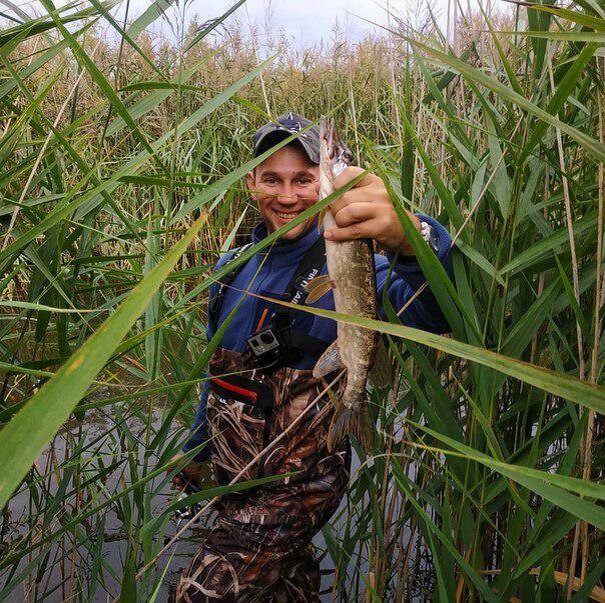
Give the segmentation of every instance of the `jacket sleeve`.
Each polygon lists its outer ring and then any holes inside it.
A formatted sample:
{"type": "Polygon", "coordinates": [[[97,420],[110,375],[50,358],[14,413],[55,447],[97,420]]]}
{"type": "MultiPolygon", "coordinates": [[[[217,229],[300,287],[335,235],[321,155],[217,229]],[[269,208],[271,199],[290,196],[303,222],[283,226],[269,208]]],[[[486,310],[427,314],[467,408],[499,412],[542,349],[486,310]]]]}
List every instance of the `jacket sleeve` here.
{"type": "MultiPolygon", "coordinates": [[[[207,428],[206,411],[207,400],[209,391],[209,382],[205,381],[197,412],[190,431],[190,437],[182,448],[182,452],[188,452],[203,443],[208,441],[209,437],[207,428]]],[[[208,444],[198,452],[193,458],[194,461],[206,461],[210,456],[211,452],[211,448],[208,444]]]]}
{"type": "MultiPolygon", "coordinates": [[[[384,286],[387,288],[388,297],[396,313],[406,305],[419,288],[427,281],[415,258],[397,258],[390,276],[388,275],[390,265],[396,255],[392,253],[387,253],[388,262],[384,261],[377,268],[377,286],[381,303],[384,286]]],[[[436,300],[428,286],[402,313],[401,318],[405,325],[439,334],[449,332],[451,329],[436,300]]],[[[431,225],[437,244],[436,255],[444,267],[449,277],[453,280],[453,273],[451,255],[451,238],[446,228],[433,218],[423,215],[418,215],[420,219],[427,222],[431,225]]],[[[381,307],[381,317],[386,320],[385,309],[381,307]]]]}
{"type": "MultiPolygon", "coordinates": [[[[205,442],[207,442],[209,438],[206,415],[207,402],[210,388],[209,380],[204,383],[204,384],[197,411],[195,418],[190,430],[190,437],[182,448],[182,452],[188,452],[205,442]]],[[[209,299],[207,311],[207,326],[206,331],[207,341],[210,341],[216,332],[217,326],[214,322],[215,318],[210,311],[211,304],[218,292],[219,287],[217,283],[213,283],[209,290],[209,299]]],[[[206,444],[193,458],[194,461],[205,461],[211,456],[211,446],[206,444]]],[[[224,265],[231,257],[234,254],[231,252],[222,257],[217,264],[214,270],[215,271],[224,265]]]]}

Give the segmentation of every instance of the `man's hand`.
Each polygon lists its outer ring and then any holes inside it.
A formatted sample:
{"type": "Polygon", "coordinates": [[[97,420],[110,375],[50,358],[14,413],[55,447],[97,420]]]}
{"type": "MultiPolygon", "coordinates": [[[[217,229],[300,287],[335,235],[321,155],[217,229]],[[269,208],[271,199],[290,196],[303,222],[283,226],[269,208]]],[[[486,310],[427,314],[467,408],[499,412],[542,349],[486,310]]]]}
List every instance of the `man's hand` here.
{"type": "MultiPolygon", "coordinates": [[[[383,182],[379,177],[368,172],[355,187],[345,193],[330,206],[338,227],[325,232],[324,237],[329,240],[338,241],[354,240],[362,238],[368,238],[377,241],[381,247],[387,250],[397,252],[402,255],[415,255],[407,239],[383,182]]],[[[364,170],[358,167],[351,166],[342,172],[334,181],[335,190],[339,189],[352,179],[360,175],[364,170]]],[[[420,220],[408,211],[407,213],[419,232],[421,229],[420,220]]]]}
{"type": "MultiPolygon", "coordinates": [[[[210,462],[207,461],[203,462],[191,461],[181,469],[181,472],[190,480],[198,486],[212,481],[212,470],[210,462]]],[[[176,474],[172,479],[172,483],[175,488],[182,491],[185,487],[185,482],[179,474],[176,474]]],[[[171,463],[175,463],[184,456],[184,453],[179,453],[171,458],[171,463]]],[[[170,473],[174,468],[174,464],[171,469],[166,473],[170,473]]]]}

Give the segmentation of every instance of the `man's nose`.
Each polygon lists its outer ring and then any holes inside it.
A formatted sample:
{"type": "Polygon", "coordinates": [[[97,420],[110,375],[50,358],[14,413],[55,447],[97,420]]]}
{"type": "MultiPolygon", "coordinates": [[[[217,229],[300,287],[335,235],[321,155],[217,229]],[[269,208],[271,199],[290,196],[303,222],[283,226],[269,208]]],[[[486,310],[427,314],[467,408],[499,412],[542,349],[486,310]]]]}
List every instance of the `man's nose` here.
{"type": "Polygon", "coordinates": [[[297,199],[296,193],[293,184],[288,182],[284,182],[280,188],[279,195],[278,195],[280,203],[296,203],[297,199]]]}

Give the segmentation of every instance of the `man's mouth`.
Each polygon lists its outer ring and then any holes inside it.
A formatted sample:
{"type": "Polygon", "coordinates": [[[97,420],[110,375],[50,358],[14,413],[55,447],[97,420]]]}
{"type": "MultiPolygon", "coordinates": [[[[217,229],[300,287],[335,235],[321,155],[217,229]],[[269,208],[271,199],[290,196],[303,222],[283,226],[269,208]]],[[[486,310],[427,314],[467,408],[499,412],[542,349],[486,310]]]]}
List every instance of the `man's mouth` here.
{"type": "Polygon", "coordinates": [[[293,219],[298,216],[301,212],[282,212],[276,211],[275,213],[282,219],[286,220],[290,220],[293,219]]]}

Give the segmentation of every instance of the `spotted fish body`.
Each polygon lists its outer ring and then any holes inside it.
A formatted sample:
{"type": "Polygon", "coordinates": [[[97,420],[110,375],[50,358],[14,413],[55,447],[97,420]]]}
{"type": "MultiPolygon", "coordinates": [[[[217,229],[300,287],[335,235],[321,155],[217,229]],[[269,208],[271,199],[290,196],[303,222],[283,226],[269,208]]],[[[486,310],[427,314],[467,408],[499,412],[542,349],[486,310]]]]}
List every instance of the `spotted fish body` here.
{"type": "MultiPolygon", "coordinates": [[[[333,448],[347,433],[352,432],[365,444],[368,440],[369,424],[366,403],[366,384],[374,364],[380,337],[375,331],[339,321],[337,327],[337,340],[318,361],[314,371],[315,376],[322,376],[340,366],[347,369],[345,389],[336,408],[335,415],[328,437],[329,447],[333,448]]],[[[378,307],[373,248],[370,239],[339,242],[326,240],[326,254],[329,277],[337,312],[375,319],[378,315],[378,307]]],[[[322,118],[320,126],[320,198],[323,199],[334,192],[333,179],[349,165],[350,153],[339,143],[336,133],[334,123],[322,118]]],[[[325,213],[323,224],[325,230],[335,227],[336,223],[333,215],[329,209],[325,213]]]]}

